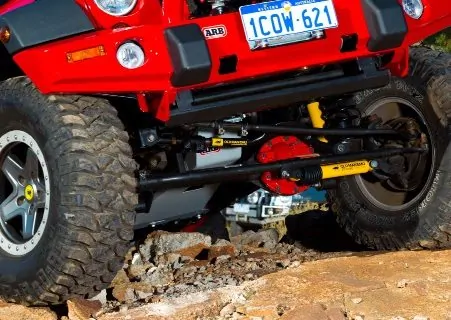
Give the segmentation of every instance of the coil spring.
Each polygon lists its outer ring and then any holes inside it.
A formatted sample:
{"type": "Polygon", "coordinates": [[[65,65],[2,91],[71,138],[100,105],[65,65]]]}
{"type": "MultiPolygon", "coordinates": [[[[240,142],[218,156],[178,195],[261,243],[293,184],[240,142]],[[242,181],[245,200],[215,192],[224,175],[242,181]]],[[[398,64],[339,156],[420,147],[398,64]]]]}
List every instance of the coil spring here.
{"type": "Polygon", "coordinates": [[[303,168],[299,170],[297,176],[300,180],[300,183],[305,184],[314,184],[320,182],[322,179],[322,171],[320,167],[318,166],[313,166],[311,167],[303,168]]]}

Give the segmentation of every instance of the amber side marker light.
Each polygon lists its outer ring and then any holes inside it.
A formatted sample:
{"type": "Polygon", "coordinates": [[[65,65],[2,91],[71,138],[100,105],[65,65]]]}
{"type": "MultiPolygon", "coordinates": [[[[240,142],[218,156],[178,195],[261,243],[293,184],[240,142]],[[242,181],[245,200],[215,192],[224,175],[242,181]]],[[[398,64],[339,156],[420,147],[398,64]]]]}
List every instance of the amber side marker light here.
{"type": "Polygon", "coordinates": [[[67,53],[66,55],[68,63],[73,63],[78,61],[82,61],[84,60],[107,55],[106,54],[105,49],[103,46],[97,46],[90,48],[81,50],[67,53]]]}
{"type": "Polygon", "coordinates": [[[0,30],[0,41],[5,44],[10,41],[11,35],[9,28],[5,27],[1,27],[0,30]]]}

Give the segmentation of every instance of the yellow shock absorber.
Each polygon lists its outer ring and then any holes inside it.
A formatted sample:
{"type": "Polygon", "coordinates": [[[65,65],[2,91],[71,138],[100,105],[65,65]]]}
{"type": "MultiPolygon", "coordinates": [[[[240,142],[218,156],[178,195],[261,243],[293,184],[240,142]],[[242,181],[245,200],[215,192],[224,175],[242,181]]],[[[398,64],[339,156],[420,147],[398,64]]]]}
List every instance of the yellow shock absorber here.
{"type": "Polygon", "coordinates": [[[362,161],[357,161],[341,163],[330,165],[325,165],[321,166],[322,175],[322,179],[336,178],[344,176],[355,175],[366,173],[372,171],[374,166],[377,164],[366,160],[360,160],[362,161]]]}
{"type": "MultiPolygon", "coordinates": [[[[325,122],[322,118],[322,113],[320,109],[320,104],[317,102],[312,102],[307,105],[307,108],[314,128],[323,128],[325,123],[325,122]]],[[[318,139],[323,142],[327,143],[329,141],[324,137],[319,137],[318,139]]]]}
{"type": "MultiPolygon", "coordinates": [[[[373,170],[373,167],[377,167],[377,162],[375,161],[360,160],[360,161],[347,162],[330,165],[320,165],[322,175],[321,179],[328,179],[341,177],[346,176],[362,174],[367,173],[373,170]]],[[[320,109],[320,104],[317,102],[310,102],[307,106],[309,114],[314,128],[323,128],[325,123],[324,119],[322,117],[322,113],[320,109]]],[[[317,138],[323,142],[327,143],[329,141],[323,136],[317,138]]],[[[290,180],[299,181],[299,179],[290,178],[290,180]]]]}

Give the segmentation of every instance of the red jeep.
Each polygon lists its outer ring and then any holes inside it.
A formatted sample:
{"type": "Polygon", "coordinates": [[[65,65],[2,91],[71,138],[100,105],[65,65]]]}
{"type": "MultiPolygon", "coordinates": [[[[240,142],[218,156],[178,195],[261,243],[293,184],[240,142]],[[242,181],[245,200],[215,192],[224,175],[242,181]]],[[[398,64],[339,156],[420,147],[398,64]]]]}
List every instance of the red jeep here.
{"type": "Polygon", "coordinates": [[[451,246],[451,150],[448,146],[448,117],[451,112],[451,56],[416,44],[451,25],[451,2],[439,0],[77,0],[0,0],[0,239],[0,298],[27,304],[58,304],[74,296],[89,297],[106,288],[122,265],[135,229],[198,217],[220,210],[235,200],[262,187],[277,195],[299,194],[311,186],[328,191],[329,200],[339,223],[357,242],[376,249],[441,248],[451,246]]]}

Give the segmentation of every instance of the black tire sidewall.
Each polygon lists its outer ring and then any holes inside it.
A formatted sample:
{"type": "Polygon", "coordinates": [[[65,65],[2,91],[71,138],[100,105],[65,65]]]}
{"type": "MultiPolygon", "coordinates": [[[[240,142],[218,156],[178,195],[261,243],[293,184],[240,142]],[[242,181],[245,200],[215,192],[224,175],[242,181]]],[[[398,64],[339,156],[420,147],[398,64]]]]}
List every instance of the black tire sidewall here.
{"type": "Polygon", "coordinates": [[[56,245],[55,240],[55,236],[58,217],[56,201],[60,197],[59,190],[56,183],[59,179],[57,160],[47,142],[47,138],[52,128],[51,118],[45,116],[45,110],[39,110],[38,105],[24,98],[20,100],[16,99],[10,99],[16,101],[0,100],[0,136],[12,130],[21,130],[29,134],[37,141],[39,146],[43,153],[49,171],[51,191],[50,196],[50,204],[48,220],[41,239],[34,249],[26,255],[18,257],[12,256],[4,251],[0,250],[0,283],[19,283],[36,278],[36,272],[48,264],[49,251],[56,245]]]}
{"type": "MultiPolygon", "coordinates": [[[[424,230],[420,230],[425,220],[432,222],[436,218],[438,193],[445,187],[446,175],[440,170],[432,175],[426,187],[428,191],[419,199],[408,208],[402,211],[392,212],[385,212],[374,206],[362,193],[354,177],[343,178],[339,180],[339,188],[331,193],[336,205],[340,206],[338,221],[349,228],[349,232],[355,237],[363,234],[364,239],[355,239],[361,243],[369,244],[365,239],[391,234],[396,241],[406,243],[418,237],[424,236],[424,230]]],[[[354,97],[357,107],[363,111],[380,99],[394,97],[402,98],[414,104],[422,114],[431,130],[435,146],[436,156],[432,171],[436,171],[440,164],[450,166],[442,160],[448,144],[446,127],[444,128],[429,101],[426,95],[426,90],[421,86],[421,82],[412,77],[407,79],[394,78],[388,86],[378,89],[361,92],[354,97]]],[[[447,193],[447,199],[451,199],[451,194],[447,193]]]]}

